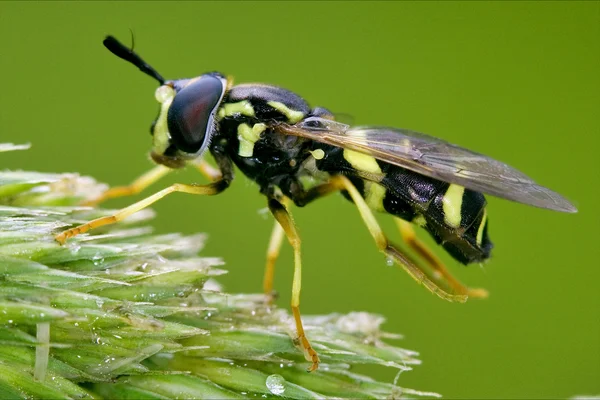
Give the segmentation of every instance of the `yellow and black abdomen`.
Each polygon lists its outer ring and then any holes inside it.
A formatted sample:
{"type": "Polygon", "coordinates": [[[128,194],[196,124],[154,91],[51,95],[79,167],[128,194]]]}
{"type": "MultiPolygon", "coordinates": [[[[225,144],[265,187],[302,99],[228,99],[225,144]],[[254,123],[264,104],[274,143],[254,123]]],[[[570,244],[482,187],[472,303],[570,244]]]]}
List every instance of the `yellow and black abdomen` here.
{"type": "Polygon", "coordinates": [[[466,264],[485,261],[489,257],[493,246],[488,235],[488,221],[486,207],[486,200],[483,194],[465,188],[461,186],[433,179],[399,167],[385,163],[381,163],[384,177],[381,183],[387,189],[383,204],[385,211],[421,226],[431,234],[438,244],[442,245],[446,251],[461,263],[466,264]]]}
{"type": "Polygon", "coordinates": [[[436,241],[454,258],[464,264],[481,262],[489,258],[493,246],[487,234],[488,222],[486,207],[485,195],[460,186],[437,180],[356,152],[332,147],[324,150],[325,156],[316,163],[319,170],[334,173],[342,173],[350,178],[368,204],[373,210],[387,213],[420,226],[429,232],[436,241]]]}

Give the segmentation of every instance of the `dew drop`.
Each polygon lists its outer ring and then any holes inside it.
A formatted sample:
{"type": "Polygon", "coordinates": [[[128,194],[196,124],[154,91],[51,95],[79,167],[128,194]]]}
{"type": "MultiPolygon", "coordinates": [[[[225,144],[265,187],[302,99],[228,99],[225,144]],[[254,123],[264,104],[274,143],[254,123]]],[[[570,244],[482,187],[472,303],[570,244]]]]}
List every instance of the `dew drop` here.
{"type": "Polygon", "coordinates": [[[394,260],[392,258],[388,257],[387,259],[386,257],[386,265],[390,267],[394,266],[394,260]]]}
{"type": "Polygon", "coordinates": [[[273,374],[273,375],[268,376],[266,380],[266,385],[268,389],[272,394],[277,395],[281,395],[284,393],[285,389],[285,380],[282,376],[277,374],[273,374]]]}
{"type": "Polygon", "coordinates": [[[93,264],[96,266],[101,265],[104,261],[104,260],[103,256],[98,253],[92,257],[93,264]]]}

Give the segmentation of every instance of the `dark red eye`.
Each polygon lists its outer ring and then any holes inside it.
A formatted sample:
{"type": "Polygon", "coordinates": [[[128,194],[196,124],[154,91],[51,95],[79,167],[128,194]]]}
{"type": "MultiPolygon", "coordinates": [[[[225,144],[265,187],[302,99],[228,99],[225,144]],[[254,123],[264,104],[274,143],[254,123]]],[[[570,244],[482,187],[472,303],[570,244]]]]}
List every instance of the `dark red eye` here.
{"type": "Polygon", "coordinates": [[[220,78],[210,75],[204,75],[187,85],[176,94],[167,114],[167,123],[172,142],[180,151],[193,154],[198,152],[210,135],[213,123],[213,119],[225,89],[223,82],[220,78]]]}

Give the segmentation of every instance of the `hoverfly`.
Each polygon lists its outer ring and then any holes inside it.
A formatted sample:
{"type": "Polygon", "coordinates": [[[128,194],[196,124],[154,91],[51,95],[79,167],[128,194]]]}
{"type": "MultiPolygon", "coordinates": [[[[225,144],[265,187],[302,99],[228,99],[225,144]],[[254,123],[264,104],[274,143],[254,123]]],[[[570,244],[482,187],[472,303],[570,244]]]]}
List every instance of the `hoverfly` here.
{"type": "Polygon", "coordinates": [[[452,276],[442,263],[415,235],[412,224],[422,227],[454,258],[464,264],[477,263],[488,259],[493,246],[488,235],[488,218],[484,193],[518,202],[561,212],[577,212],[576,208],[562,196],[537,184],[527,176],[503,163],[436,138],[408,130],[382,127],[353,127],[337,121],[332,113],[321,107],[311,108],[301,96],[282,88],[264,84],[233,84],[232,79],[217,72],[207,73],[191,79],[166,80],[135,53],[109,35],[102,43],[115,55],[133,64],[160,84],[154,95],[161,106],[158,116],[151,126],[153,140],[152,159],[159,165],[129,185],[111,189],[95,202],[139,192],[172,170],[192,164],[213,182],[206,185],[174,184],[110,216],[97,219],[65,231],[55,237],[62,244],[69,238],[100,226],[115,223],[152,204],[170,193],[179,192],[202,195],[215,195],[228,188],[234,178],[234,165],[258,184],[276,221],[268,249],[264,283],[265,294],[271,294],[275,262],[285,235],[293,247],[295,264],[291,307],[297,330],[296,342],[311,365],[309,371],[317,369],[320,360],[305,335],[300,315],[301,265],[300,239],[288,208],[290,202],[301,207],[333,192],[340,192],[354,204],[380,250],[431,291],[446,300],[464,302],[468,296],[485,297],[485,290],[467,288],[452,276]],[[429,268],[430,272],[388,240],[374,217],[374,212],[389,213],[396,219],[403,239],[429,268]],[[207,151],[217,163],[217,170],[202,159],[207,151]],[[307,176],[318,183],[306,186],[307,176]]]}

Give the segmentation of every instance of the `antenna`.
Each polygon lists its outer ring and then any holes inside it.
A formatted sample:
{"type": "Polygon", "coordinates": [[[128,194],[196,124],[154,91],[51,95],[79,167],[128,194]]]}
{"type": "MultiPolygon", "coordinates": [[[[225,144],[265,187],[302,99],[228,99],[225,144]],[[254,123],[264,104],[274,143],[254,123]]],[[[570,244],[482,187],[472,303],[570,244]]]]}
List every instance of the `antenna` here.
{"type": "Polygon", "coordinates": [[[104,46],[112,53],[118,57],[127,61],[138,67],[141,71],[155,79],[162,85],[164,84],[165,80],[156,70],[149,65],[138,55],[131,49],[128,48],[121,43],[114,37],[109,35],[103,41],[104,46]]]}

